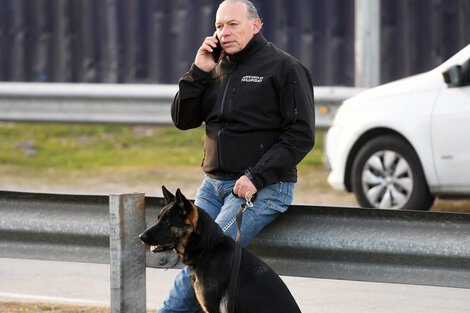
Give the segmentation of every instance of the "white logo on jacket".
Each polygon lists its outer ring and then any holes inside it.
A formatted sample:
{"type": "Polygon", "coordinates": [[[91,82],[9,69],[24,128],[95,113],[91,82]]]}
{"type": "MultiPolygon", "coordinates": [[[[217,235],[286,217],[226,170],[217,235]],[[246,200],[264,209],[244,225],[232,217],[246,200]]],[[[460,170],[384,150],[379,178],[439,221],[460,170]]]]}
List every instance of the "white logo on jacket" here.
{"type": "Polygon", "coordinates": [[[261,83],[263,81],[263,77],[257,76],[251,76],[247,75],[249,76],[243,76],[241,80],[241,82],[248,82],[261,83]]]}

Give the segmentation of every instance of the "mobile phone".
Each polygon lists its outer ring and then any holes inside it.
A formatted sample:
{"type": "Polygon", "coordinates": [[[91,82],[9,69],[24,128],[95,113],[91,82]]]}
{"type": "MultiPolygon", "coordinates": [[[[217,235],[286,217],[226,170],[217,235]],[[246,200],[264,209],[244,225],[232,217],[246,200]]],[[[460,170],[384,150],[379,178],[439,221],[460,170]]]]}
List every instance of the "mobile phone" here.
{"type": "Polygon", "coordinates": [[[215,36],[217,39],[218,40],[217,45],[213,50],[212,55],[215,63],[218,63],[220,57],[221,51],[222,53],[222,48],[220,44],[220,42],[217,36],[215,36]]]}

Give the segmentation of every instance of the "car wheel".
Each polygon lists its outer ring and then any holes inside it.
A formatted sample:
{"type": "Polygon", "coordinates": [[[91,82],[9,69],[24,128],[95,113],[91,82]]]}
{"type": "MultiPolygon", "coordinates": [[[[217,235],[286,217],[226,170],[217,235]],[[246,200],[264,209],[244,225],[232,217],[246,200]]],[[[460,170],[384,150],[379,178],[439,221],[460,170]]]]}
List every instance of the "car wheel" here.
{"type": "Polygon", "coordinates": [[[429,210],[434,200],[434,196],[430,194],[423,172],[420,162],[415,152],[409,144],[395,136],[388,135],[374,138],[366,143],[359,151],[353,163],[352,170],[352,187],[358,203],[363,207],[387,209],[420,210],[429,210]]]}

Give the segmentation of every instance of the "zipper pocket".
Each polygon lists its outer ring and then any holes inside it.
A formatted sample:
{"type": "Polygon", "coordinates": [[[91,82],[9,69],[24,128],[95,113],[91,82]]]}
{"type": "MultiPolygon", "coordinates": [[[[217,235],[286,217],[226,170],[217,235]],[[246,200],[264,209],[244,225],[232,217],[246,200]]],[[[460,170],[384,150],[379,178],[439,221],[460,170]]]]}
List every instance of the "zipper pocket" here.
{"type": "Polygon", "coordinates": [[[227,91],[231,80],[232,74],[231,72],[228,77],[227,82],[224,89],[221,105],[220,112],[220,114],[222,117],[223,113],[225,102],[227,91]]]}
{"type": "Polygon", "coordinates": [[[223,164],[221,156],[221,134],[224,129],[225,128],[222,128],[218,130],[217,135],[217,145],[216,143],[217,149],[217,155],[218,169],[223,169],[223,164]]]}

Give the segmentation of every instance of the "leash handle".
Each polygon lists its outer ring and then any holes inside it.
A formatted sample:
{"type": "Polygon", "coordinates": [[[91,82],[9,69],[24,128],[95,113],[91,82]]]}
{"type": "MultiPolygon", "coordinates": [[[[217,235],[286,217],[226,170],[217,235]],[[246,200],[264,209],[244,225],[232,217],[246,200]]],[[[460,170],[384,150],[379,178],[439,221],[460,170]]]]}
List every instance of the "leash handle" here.
{"type": "MultiPolygon", "coordinates": [[[[257,193],[254,194],[250,197],[252,198],[246,199],[245,198],[246,202],[247,203],[245,203],[247,207],[253,207],[253,203],[256,199],[257,195],[257,193]]],[[[240,198],[233,190],[232,188],[232,195],[238,198],[240,198]]]]}

